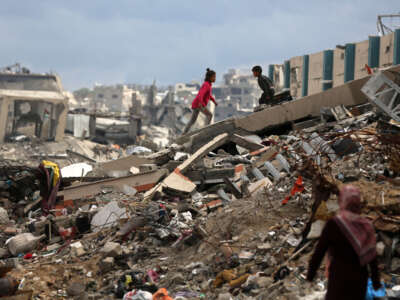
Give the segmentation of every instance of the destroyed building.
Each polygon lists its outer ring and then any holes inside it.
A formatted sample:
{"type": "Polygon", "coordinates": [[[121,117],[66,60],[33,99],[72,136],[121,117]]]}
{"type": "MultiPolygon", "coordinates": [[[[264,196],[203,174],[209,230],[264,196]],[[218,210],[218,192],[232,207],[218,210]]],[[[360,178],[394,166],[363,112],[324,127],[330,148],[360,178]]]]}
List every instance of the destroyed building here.
{"type": "Polygon", "coordinates": [[[132,94],[136,94],[137,99],[141,99],[141,95],[139,91],[128,88],[126,85],[119,84],[111,86],[101,85],[95,85],[93,89],[93,97],[91,105],[91,109],[97,111],[101,112],[120,113],[128,112],[131,105],[132,94]]]}
{"type": "Polygon", "coordinates": [[[0,143],[16,136],[21,136],[36,137],[43,140],[55,140],[60,141],[63,137],[66,124],[66,118],[68,110],[68,102],[72,95],[64,91],[60,79],[57,75],[49,74],[35,74],[9,71],[0,73],[0,143]]]}

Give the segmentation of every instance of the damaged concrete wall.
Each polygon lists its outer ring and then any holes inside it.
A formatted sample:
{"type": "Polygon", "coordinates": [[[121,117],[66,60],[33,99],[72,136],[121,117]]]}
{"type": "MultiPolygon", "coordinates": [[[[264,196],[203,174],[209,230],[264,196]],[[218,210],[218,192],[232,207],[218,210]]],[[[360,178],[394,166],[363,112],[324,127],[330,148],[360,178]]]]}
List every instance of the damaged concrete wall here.
{"type": "MultiPolygon", "coordinates": [[[[316,94],[322,91],[323,67],[323,51],[317,53],[309,54],[308,95],[316,94]]],[[[355,59],[354,63],[355,67],[354,74],[354,79],[359,79],[368,75],[365,66],[368,62],[369,48],[369,40],[365,40],[355,44],[355,59]]],[[[298,56],[290,58],[290,90],[293,97],[301,97],[302,75],[302,57],[298,56]]],[[[379,66],[382,67],[387,67],[393,65],[394,37],[394,33],[393,33],[380,37],[379,66]]],[[[333,87],[334,87],[344,84],[344,49],[336,48],[333,55],[333,87]]],[[[281,66],[274,64],[274,82],[276,86],[283,85],[283,80],[284,74],[282,74],[282,80],[279,76],[279,71],[284,71],[281,67],[278,71],[277,66],[281,66]]]]}
{"type": "Polygon", "coordinates": [[[333,73],[333,87],[338,86],[344,84],[344,49],[336,48],[334,51],[333,73]]]}
{"type": "Polygon", "coordinates": [[[309,57],[309,80],[308,91],[309,95],[317,93],[322,91],[322,87],[323,65],[323,52],[319,52],[319,53],[310,54],[309,57]]]}
{"type": "Polygon", "coordinates": [[[301,96],[302,80],[303,58],[302,56],[298,56],[290,59],[291,76],[290,83],[290,92],[292,96],[297,98],[301,96]]]}
{"type": "Polygon", "coordinates": [[[354,75],[354,79],[358,79],[364,77],[368,75],[365,65],[368,64],[368,55],[369,41],[367,40],[357,43],[356,44],[355,65],[354,75]]]}
{"type": "Polygon", "coordinates": [[[390,33],[380,38],[380,56],[379,63],[380,67],[387,67],[393,64],[393,60],[394,42],[394,33],[390,33]]]}
{"type": "Polygon", "coordinates": [[[53,139],[58,141],[63,138],[66,125],[66,120],[68,109],[68,96],[65,95],[60,81],[58,77],[54,75],[48,75],[44,76],[32,74],[33,75],[19,74],[0,74],[0,97],[2,100],[0,104],[0,143],[4,142],[5,138],[20,134],[30,135],[45,139],[53,139]]]}

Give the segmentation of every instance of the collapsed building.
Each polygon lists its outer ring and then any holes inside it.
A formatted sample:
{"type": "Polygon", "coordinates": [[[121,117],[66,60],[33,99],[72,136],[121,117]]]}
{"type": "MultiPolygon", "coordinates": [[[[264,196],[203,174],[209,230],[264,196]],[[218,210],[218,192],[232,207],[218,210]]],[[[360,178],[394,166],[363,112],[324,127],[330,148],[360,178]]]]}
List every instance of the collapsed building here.
{"type": "Polygon", "coordinates": [[[72,95],[64,91],[60,79],[57,75],[47,74],[13,73],[9,71],[0,73],[0,143],[13,137],[22,135],[34,137],[44,140],[55,140],[60,141],[63,137],[66,124],[66,118],[68,110],[68,102],[72,95]]]}

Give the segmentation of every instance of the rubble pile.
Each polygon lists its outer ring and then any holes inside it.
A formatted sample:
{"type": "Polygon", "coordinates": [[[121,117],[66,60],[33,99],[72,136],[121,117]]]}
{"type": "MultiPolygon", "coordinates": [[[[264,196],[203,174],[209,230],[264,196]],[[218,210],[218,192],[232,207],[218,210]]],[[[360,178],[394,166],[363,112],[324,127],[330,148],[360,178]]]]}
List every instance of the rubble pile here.
{"type": "Polygon", "coordinates": [[[42,169],[27,164],[23,167],[4,162],[0,172],[0,274],[1,296],[10,296],[17,292],[38,299],[154,299],[156,294],[165,299],[323,299],[327,281],[321,271],[316,284],[310,285],[305,280],[310,255],[325,223],[338,210],[337,195],[341,185],[349,183],[360,187],[363,195],[363,213],[372,220],[377,231],[380,266],[389,295],[399,298],[400,248],[398,235],[400,184],[400,126],[369,107],[366,113],[339,114],[340,108],[323,110],[321,120],[286,130],[252,135],[224,132],[195,147],[193,138],[183,143],[176,143],[156,153],[135,153],[105,162],[89,162],[93,170],[71,177],[58,176],[58,166],[42,161],[42,169]]]}

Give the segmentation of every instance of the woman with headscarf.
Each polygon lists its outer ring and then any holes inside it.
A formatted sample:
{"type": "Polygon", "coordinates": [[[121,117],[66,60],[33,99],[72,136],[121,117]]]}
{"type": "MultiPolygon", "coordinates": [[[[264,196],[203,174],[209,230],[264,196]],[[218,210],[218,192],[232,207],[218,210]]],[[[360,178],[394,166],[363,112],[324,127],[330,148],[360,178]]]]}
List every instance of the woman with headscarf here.
{"type": "Polygon", "coordinates": [[[323,230],[310,262],[307,276],[307,280],[311,281],[313,280],[325,254],[328,250],[329,267],[328,288],[325,300],[364,300],[366,295],[367,285],[369,275],[368,268],[368,264],[370,267],[372,280],[374,289],[380,289],[380,282],[377,264],[376,243],[375,232],[373,226],[367,218],[361,216],[361,200],[359,188],[350,185],[346,185],[340,190],[339,197],[339,210],[338,214],[327,222],[323,230]]]}
{"type": "Polygon", "coordinates": [[[207,68],[204,82],[195,98],[192,102],[192,115],[190,120],[184,129],[183,134],[186,134],[194,124],[198,117],[200,112],[204,114],[207,118],[206,125],[210,124],[212,117],[212,113],[207,109],[207,105],[209,100],[213,101],[216,106],[218,105],[212,95],[212,83],[214,83],[216,79],[216,72],[207,68]]]}

